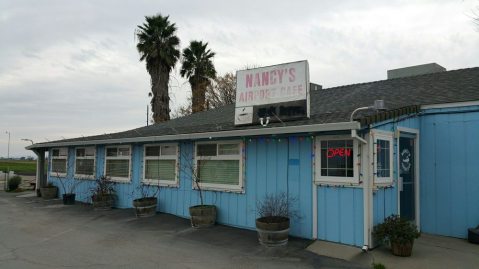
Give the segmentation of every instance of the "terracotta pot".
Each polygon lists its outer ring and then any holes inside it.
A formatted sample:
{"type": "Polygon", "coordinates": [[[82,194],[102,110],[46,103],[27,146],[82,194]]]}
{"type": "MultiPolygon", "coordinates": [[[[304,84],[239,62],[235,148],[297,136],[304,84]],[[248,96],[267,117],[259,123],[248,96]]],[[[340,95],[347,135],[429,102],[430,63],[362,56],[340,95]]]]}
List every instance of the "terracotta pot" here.
{"type": "Polygon", "coordinates": [[[114,196],[111,194],[103,194],[101,195],[93,195],[92,198],[92,202],[94,210],[109,210],[112,208],[113,204],[113,200],[114,196]]]}
{"type": "Polygon", "coordinates": [[[53,199],[57,198],[58,189],[55,185],[54,187],[41,187],[40,189],[41,197],[44,199],[53,199]]]}
{"type": "Polygon", "coordinates": [[[396,256],[407,257],[411,256],[412,252],[413,245],[413,241],[405,243],[391,242],[391,250],[392,254],[396,256]]]}
{"type": "Polygon", "coordinates": [[[156,197],[144,197],[146,198],[141,198],[133,200],[133,205],[135,209],[136,216],[139,217],[148,217],[153,216],[156,214],[157,204],[158,201],[156,197]]]}
{"type": "Polygon", "coordinates": [[[212,205],[196,205],[198,206],[193,206],[189,208],[190,218],[191,222],[191,226],[194,228],[204,228],[209,227],[214,225],[216,221],[216,217],[217,213],[216,206],[212,205]]]}
{"type": "Polygon", "coordinates": [[[256,219],[256,229],[258,233],[258,239],[261,244],[265,246],[282,246],[288,243],[289,230],[290,224],[290,219],[286,217],[270,216],[272,217],[264,217],[256,219]]]}

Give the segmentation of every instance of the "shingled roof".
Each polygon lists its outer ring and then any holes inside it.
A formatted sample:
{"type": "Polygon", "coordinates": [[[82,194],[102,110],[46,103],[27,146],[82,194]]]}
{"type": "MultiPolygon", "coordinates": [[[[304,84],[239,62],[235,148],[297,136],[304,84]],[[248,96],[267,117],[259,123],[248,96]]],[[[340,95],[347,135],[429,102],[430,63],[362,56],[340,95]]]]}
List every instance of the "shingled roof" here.
{"type": "MultiPolygon", "coordinates": [[[[479,100],[479,67],[429,74],[370,82],[322,89],[311,92],[311,117],[307,119],[280,123],[270,123],[266,128],[285,126],[293,126],[342,122],[348,122],[352,111],[359,107],[368,106],[378,99],[383,99],[388,110],[415,112],[420,105],[462,102],[479,100]]],[[[216,109],[202,112],[161,123],[122,132],[54,141],[36,144],[28,148],[46,147],[50,144],[62,142],[83,142],[87,141],[143,137],[224,131],[258,128],[261,126],[234,126],[234,104],[216,109]]],[[[362,116],[370,116],[363,113],[362,116]]]]}

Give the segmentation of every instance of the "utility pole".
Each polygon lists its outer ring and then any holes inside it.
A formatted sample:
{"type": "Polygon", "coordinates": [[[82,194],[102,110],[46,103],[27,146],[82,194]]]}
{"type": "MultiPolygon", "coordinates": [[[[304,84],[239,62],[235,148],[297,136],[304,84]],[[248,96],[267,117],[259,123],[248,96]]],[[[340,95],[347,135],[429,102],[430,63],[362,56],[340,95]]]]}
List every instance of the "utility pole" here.
{"type": "Polygon", "coordinates": [[[7,134],[8,134],[8,138],[7,155],[7,174],[5,178],[4,189],[7,190],[8,183],[10,172],[10,168],[9,166],[10,162],[9,158],[10,159],[9,155],[10,149],[10,143],[11,133],[8,131],[4,132],[7,134]]]}

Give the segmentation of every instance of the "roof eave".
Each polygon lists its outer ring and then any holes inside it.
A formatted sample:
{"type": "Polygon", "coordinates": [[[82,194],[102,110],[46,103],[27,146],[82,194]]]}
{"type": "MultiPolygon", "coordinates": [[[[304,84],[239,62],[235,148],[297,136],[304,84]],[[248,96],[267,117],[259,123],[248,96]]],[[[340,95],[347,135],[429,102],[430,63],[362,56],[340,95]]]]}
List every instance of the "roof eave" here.
{"type": "Polygon", "coordinates": [[[179,134],[172,135],[152,136],[111,139],[90,140],[78,141],[60,141],[48,143],[34,144],[26,147],[26,149],[31,150],[39,148],[61,147],[68,146],[97,145],[102,144],[120,144],[127,143],[150,142],[175,141],[182,140],[187,140],[221,138],[248,136],[269,135],[289,134],[298,133],[309,133],[333,131],[356,130],[360,128],[360,123],[356,121],[351,122],[343,122],[320,124],[293,126],[276,127],[268,128],[246,129],[225,131],[179,134]]]}

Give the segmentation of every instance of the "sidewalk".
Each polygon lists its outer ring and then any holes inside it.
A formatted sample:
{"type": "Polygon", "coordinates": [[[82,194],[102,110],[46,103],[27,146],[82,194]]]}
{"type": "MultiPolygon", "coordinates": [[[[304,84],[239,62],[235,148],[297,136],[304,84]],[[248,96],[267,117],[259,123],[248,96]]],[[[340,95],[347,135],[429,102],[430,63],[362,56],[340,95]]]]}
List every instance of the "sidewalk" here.
{"type": "Polygon", "coordinates": [[[420,238],[415,241],[411,257],[398,257],[391,254],[389,249],[383,246],[365,253],[358,248],[324,241],[318,241],[309,246],[308,250],[319,255],[324,255],[349,261],[361,264],[364,266],[369,266],[373,263],[380,263],[386,266],[387,269],[397,269],[401,268],[414,269],[422,269],[479,268],[479,245],[468,243],[467,240],[454,238],[422,234],[420,238]]]}
{"type": "Polygon", "coordinates": [[[285,247],[269,248],[259,245],[255,231],[218,225],[205,229],[192,229],[188,220],[167,214],[158,214],[149,218],[136,218],[133,209],[114,209],[110,211],[94,211],[90,205],[78,203],[72,206],[64,206],[60,200],[41,200],[33,192],[15,193],[0,192],[0,268],[20,268],[24,269],[39,268],[195,268],[213,269],[218,268],[238,269],[255,268],[261,269],[314,268],[371,268],[351,262],[317,255],[305,250],[312,241],[290,237],[290,243],[285,247]]]}

